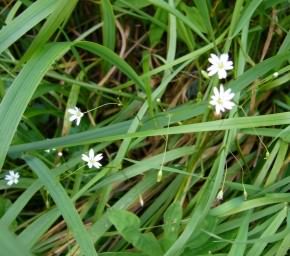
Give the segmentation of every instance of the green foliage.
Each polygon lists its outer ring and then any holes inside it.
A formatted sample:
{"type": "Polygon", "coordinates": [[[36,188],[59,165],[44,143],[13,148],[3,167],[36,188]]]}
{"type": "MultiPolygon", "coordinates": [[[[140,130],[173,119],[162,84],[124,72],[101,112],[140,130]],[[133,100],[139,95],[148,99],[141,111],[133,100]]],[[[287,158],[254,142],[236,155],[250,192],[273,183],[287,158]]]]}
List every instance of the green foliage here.
{"type": "Polygon", "coordinates": [[[22,255],[180,256],[201,255],[258,256],[287,256],[290,250],[289,220],[290,182],[289,152],[290,134],[289,55],[290,51],[289,0],[190,1],[178,0],[114,0],[89,1],[63,0],[3,1],[0,5],[0,138],[0,255],[22,255]],[[217,75],[210,77],[206,70],[210,65],[208,58],[213,54],[228,53],[234,67],[225,78],[219,80],[217,75]],[[214,91],[221,84],[234,93],[234,107],[217,115],[210,101],[214,91]],[[102,153],[101,168],[90,168],[82,158],[91,148],[97,154],[102,153]],[[9,169],[19,173],[19,182],[10,185],[6,182],[9,169]],[[80,124],[71,121],[70,109],[76,107],[82,112],[80,124]]]}

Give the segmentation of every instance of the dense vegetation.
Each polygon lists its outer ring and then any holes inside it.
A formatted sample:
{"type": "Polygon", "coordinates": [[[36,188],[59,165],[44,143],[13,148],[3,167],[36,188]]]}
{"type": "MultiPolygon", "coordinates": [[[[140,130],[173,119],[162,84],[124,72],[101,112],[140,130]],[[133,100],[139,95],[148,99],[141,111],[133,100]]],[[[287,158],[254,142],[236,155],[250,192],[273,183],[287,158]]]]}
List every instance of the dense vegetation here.
{"type": "Polygon", "coordinates": [[[1,0],[0,5],[0,179],[0,255],[25,256],[34,255],[173,256],[229,255],[234,256],[276,256],[289,255],[290,249],[289,175],[290,109],[289,81],[290,77],[290,5],[288,0],[238,0],[234,1],[212,0],[24,0],[1,0]]]}

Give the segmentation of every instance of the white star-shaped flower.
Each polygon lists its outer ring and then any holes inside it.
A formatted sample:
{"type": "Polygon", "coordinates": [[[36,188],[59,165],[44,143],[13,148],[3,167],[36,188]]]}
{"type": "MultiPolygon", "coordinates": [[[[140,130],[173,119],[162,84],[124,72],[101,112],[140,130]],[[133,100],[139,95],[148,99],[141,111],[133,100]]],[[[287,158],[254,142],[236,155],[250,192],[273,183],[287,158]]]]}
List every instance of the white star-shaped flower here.
{"type": "Polygon", "coordinates": [[[19,181],[20,176],[18,172],[15,172],[11,170],[10,172],[9,170],[9,174],[5,175],[5,178],[3,178],[7,181],[7,185],[10,186],[14,184],[17,184],[19,181]]]}
{"type": "Polygon", "coordinates": [[[234,93],[231,92],[231,89],[227,89],[225,92],[223,85],[220,85],[220,89],[218,91],[217,87],[214,87],[213,89],[214,95],[211,96],[211,100],[209,103],[213,106],[215,107],[215,111],[219,116],[220,112],[225,112],[227,108],[227,110],[228,110],[232,109],[235,104],[230,100],[234,97],[234,93]]]}
{"type": "Polygon", "coordinates": [[[71,121],[71,122],[75,120],[76,122],[77,127],[80,123],[81,119],[82,118],[84,114],[82,113],[78,107],[73,107],[75,108],[69,108],[68,111],[70,115],[69,121],[71,121]]]}
{"type": "Polygon", "coordinates": [[[229,60],[229,57],[227,53],[225,53],[218,56],[214,54],[210,54],[210,58],[208,58],[208,60],[212,65],[207,69],[209,77],[210,76],[212,76],[216,74],[217,72],[219,79],[227,78],[227,70],[229,70],[233,69],[233,62],[229,60]]]}
{"type": "Polygon", "coordinates": [[[95,157],[94,150],[92,149],[90,149],[88,155],[84,154],[82,154],[82,160],[86,162],[87,162],[88,167],[91,168],[94,166],[94,167],[98,169],[102,166],[99,162],[103,157],[102,153],[98,154],[95,157]]]}

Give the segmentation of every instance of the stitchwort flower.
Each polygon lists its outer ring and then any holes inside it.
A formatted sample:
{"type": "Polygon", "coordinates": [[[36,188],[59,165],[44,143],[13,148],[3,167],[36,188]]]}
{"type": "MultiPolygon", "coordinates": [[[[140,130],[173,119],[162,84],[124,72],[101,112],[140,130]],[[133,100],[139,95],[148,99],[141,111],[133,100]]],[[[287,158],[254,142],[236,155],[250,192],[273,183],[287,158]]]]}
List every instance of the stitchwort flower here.
{"type": "Polygon", "coordinates": [[[227,78],[227,70],[229,70],[233,69],[233,62],[229,60],[229,57],[227,53],[225,53],[218,56],[214,54],[210,54],[210,58],[208,58],[208,60],[212,65],[207,69],[209,77],[210,76],[212,76],[216,74],[217,72],[219,79],[227,78]]]}
{"type": "Polygon", "coordinates": [[[75,108],[69,108],[68,111],[70,115],[69,121],[76,121],[76,122],[77,127],[80,123],[82,116],[83,118],[84,113],[82,113],[78,107],[73,107],[75,108]]]}
{"type": "Polygon", "coordinates": [[[6,174],[4,179],[7,181],[7,185],[10,186],[14,184],[17,184],[19,181],[20,176],[18,172],[14,172],[12,169],[10,172],[9,170],[9,174],[6,174]]]}
{"type": "Polygon", "coordinates": [[[219,91],[216,86],[213,89],[214,95],[211,96],[211,100],[209,103],[213,106],[215,107],[215,111],[219,116],[220,112],[225,112],[227,108],[227,110],[228,110],[232,109],[235,104],[230,100],[234,97],[234,93],[231,92],[231,89],[227,89],[225,92],[223,85],[220,85],[219,91]]]}
{"type": "Polygon", "coordinates": [[[84,154],[82,154],[82,160],[86,162],[87,162],[88,167],[91,168],[94,166],[94,167],[98,169],[102,166],[100,162],[99,162],[103,157],[102,153],[95,155],[94,150],[92,149],[90,149],[88,155],[84,154]]]}

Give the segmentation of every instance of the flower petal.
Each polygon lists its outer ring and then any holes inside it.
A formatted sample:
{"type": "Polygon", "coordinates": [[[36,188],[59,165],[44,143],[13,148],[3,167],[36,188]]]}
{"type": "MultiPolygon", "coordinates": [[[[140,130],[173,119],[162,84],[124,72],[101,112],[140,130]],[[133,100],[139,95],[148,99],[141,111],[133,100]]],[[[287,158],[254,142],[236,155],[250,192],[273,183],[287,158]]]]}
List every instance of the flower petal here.
{"type": "Polygon", "coordinates": [[[215,65],[220,61],[219,57],[215,54],[210,54],[210,58],[208,58],[208,60],[211,64],[215,65]]]}
{"type": "Polygon", "coordinates": [[[81,119],[81,117],[77,117],[76,120],[76,125],[79,126],[81,119]]]}
{"type": "Polygon", "coordinates": [[[225,62],[223,63],[227,63],[229,58],[229,57],[228,53],[224,53],[220,55],[220,61],[225,62]]]}
{"type": "Polygon", "coordinates": [[[227,74],[225,70],[223,69],[219,69],[218,71],[218,75],[219,79],[223,79],[227,77],[227,74]]]}
{"type": "Polygon", "coordinates": [[[103,157],[102,153],[101,152],[100,154],[97,154],[94,158],[95,161],[99,161],[104,158],[103,157]]]}
{"type": "Polygon", "coordinates": [[[84,154],[82,154],[82,160],[86,162],[89,162],[90,160],[88,156],[84,154]]]}
{"type": "Polygon", "coordinates": [[[94,159],[94,149],[90,149],[89,152],[89,157],[90,159],[94,159]]]}

